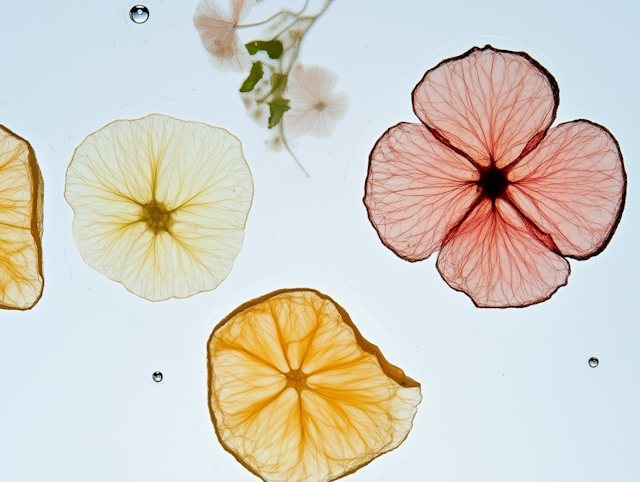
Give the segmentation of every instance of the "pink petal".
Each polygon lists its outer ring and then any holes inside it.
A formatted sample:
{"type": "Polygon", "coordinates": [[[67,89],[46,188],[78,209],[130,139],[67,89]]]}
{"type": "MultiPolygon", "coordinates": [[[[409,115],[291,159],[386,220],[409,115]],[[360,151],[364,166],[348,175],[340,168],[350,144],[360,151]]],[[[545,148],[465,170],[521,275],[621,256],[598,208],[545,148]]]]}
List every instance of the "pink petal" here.
{"type": "Polygon", "coordinates": [[[543,235],[530,224],[526,223],[513,207],[500,198],[494,206],[489,199],[484,199],[462,223],[446,239],[438,257],[437,266],[442,277],[453,289],[466,292],[478,307],[522,307],[547,300],[561,286],[565,285],[570,271],[568,261],[551,250],[543,235]]]}
{"type": "Polygon", "coordinates": [[[626,190],[626,176],[618,143],[606,128],[584,120],[579,120],[559,125],[551,129],[535,151],[518,163],[507,177],[516,184],[509,185],[508,193],[523,213],[546,233],[550,234],[559,250],[564,255],[582,259],[592,256],[602,251],[614,233],[622,214],[626,190]]]}
{"type": "Polygon", "coordinates": [[[445,60],[427,72],[413,92],[414,111],[423,123],[445,142],[465,153],[477,164],[487,167],[493,160],[499,168],[504,167],[519,157],[525,148],[531,151],[554,120],[559,101],[558,84],[548,71],[525,53],[499,50],[488,45],[481,49],[474,47],[461,56],[445,60]]]}
{"type": "Polygon", "coordinates": [[[478,178],[477,171],[470,163],[435,139],[427,129],[420,124],[401,123],[389,129],[378,141],[371,154],[364,201],[368,209],[370,219],[383,243],[403,259],[415,261],[427,258],[438,248],[449,230],[462,218],[477,196],[477,187],[474,183],[478,178]]]}
{"type": "Polygon", "coordinates": [[[203,45],[209,54],[209,60],[213,65],[222,70],[232,70],[238,72],[248,71],[251,66],[249,55],[236,33],[237,16],[244,15],[253,2],[245,2],[238,0],[231,3],[232,11],[231,15],[226,13],[214,0],[201,0],[196,9],[193,22],[200,35],[203,45]]]}
{"type": "Polygon", "coordinates": [[[231,0],[230,11],[231,17],[236,25],[242,22],[249,14],[251,10],[255,5],[255,0],[231,0]]]}

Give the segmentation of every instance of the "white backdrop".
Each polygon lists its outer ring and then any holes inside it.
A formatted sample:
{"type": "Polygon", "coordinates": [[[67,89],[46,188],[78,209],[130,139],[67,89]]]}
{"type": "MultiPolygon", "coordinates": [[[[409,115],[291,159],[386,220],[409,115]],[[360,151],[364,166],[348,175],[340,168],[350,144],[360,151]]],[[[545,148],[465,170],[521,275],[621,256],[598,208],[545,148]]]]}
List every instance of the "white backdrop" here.
{"type": "MultiPolygon", "coordinates": [[[[206,340],[216,323],[240,303],[282,287],[312,287],[324,292],[345,307],[366,338],[378,345],[388,359],[421,383],[424,397],[406,443],[344,480],[356,481],[640,481],[640,390],[636,365],[640,335],[637,312],[640,221],[638,194],[640,111],[637,25],[640,3],[626,1],[542,0],[536,2],[466,1],[430,2],[337,0],[308,35],[300,60],[329,67],[341,76],[337,89],[348,91],[352,105],[333,136],[325,140],[301,138],[296,149],[312,177],[306,178],[287,154],[265,151],[266,132],[249,120],[237,91],[244,74],[222,73],[209,64],[191,19],[198,0],[149,0],[150,21],[138,26],[128,19],[129,2],[114,0],[0,2],[0,123],[28,140],[35,150],[45,183],[44,295],[29,312],[0,312],[0,481],[54,481],[173,480],[242,482],[257,480],[218,445],[206,407],[206,340]],[[435,270],[435,258],[415,264],[404,262],[381,244],[362,203],[368,155],[379,136],[398,121],[418,122],[411,109],[410,92],[426,71],[443,59],[489,43],[502,49],[525,50],[554,74],[561,89],[557,123],[583,117],[606,126],[620,142],[629,179],[627,204],[619,229],[603,254],[584,262],[572,261],[570,281],[547,302],[520,310],[479,310],[466,296],[449,288],[435,270]],[[255,196],[242,249],[229,276],[218,289],[183,300],[152,303],[139,298],[85,265],[74,245],[71,231],[72,211],[63,198],[65,168],[83,137],[115,119],[139,117],[154,112],[224,127],[240,138],[255,181],[255,196]],[[587,367],[590,355],[601,359],[597,369],[587,367]],[[154,384],[151,373],[162,370],[165,380],[154,384]]],[[[259,20],[279,6],[271,0],[254,10],[249,20],[259,20]]]]}

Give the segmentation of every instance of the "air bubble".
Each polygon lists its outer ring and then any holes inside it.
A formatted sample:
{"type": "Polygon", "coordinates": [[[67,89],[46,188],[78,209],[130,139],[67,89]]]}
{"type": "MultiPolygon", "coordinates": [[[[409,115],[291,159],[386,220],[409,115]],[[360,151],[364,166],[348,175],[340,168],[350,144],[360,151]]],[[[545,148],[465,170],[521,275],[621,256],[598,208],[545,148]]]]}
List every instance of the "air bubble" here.
{"type": "Polygon", "coordinates": [[[131,8],[129,13],[131,20],[135,23],[139,24],[143,23],[147,21],[149,17],[149,11],[146,6],[140,5],[136,5],[131,8]]]}
{"type": "Polygon", "coordinates": [[[588,361],[589,366],[593,368],[597,367],[599,365],[599,361],[598,358],[595,357],[591,357],[588,361]]]}
{"type": "Polygon", "coordinates": [[[153,381],[157,382],[161,382],[163,379],[163,375],[161,372],[157,371],[153,373],[152,377],[153,381]]]}

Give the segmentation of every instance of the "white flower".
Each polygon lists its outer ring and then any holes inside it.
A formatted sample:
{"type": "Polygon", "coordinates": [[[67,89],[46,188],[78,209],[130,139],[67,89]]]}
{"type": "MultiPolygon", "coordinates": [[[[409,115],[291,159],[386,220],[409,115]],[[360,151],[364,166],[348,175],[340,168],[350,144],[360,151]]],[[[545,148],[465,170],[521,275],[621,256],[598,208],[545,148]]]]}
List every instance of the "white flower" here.
{"type": "Polygon", "coordinates": [[[287,96],[290,100],[291,109],[285,113],[283,119],[286,136],[292,139],[308,134],[323,138],[331,135],[336,126],[337,122],[345,116],[349,103],[349,97],[345,92],[333,93],[338,78],[337,74],[326,68],[317,66],[307,67],[298,64],[290,75],[287,91],[287,96]]]}
{"type": "Polygon", "coordinates": [[[98,272],[120,283],[133,293],[150,301],[189,297],[199,292],[215,289],[229,274],[243,243],[247,217],[253,200],[253,179],[239,140],[224,129],[193,121],[185,121],[159,114],[152,114],[140,119],[115,121],[88,136],[76,149],[66,174],[65,197],[74,211],[73,234],[75,243],[84,261],[98,272]]]}
{"type": "Polygon", "coordinates": [[[202,43],[210,55],[209,59],[213,65],[222,70],[230,70],[241,72],[249,70],[251,66],[249,55],[244,45],[237,36],[236,30],[240,21],[244,19],[255,4],[255,0],[231,0],[231,11],[229,15],[213,0],[201,0],[194,13],[194,24],[200,35],[202,43]]]}

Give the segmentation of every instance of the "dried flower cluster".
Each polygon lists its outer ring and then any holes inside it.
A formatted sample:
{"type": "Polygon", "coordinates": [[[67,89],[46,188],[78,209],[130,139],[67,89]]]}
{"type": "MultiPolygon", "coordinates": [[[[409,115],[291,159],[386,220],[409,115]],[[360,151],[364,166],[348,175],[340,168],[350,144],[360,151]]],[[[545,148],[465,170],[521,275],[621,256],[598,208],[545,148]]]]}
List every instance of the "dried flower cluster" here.
{"type": "Polygon", "coordinates": [[[325,13],[333,0],[327,0],[317,13],[307,13],[307,2],[299,12],[283,10],[263,21],[250,24],[241,24],[255,4],[255,0],[231,0],[230,13],[225,12],[214,0],[201,0],[194,15],[194,22],[213,65],[220,69],[249,73],[239,89],[250,117],[275,133],[267,143],[272,150],[286,149],[294,158],[303,171],[307,172],[292,151],[290,141],[306,135],[326,137],[333,132],[338,121],[345,116],[349,103],[347,93],[334,93],[337,75],[324,67],[302,65],[298,60],[303,38],[320,16],[325,13]],[[255,40],[243,45],[237,34],[238,29],[265,25],[267,40],[255,40]]]}

